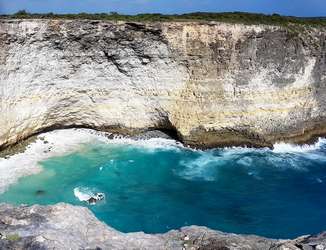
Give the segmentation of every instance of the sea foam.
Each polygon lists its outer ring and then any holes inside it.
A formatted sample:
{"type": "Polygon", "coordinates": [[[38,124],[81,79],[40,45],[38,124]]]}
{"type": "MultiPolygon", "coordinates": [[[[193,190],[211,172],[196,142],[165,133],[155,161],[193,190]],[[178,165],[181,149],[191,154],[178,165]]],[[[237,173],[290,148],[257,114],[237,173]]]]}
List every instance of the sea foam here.
{"type": "Polygon", "coordinates": [[[87,201],[94,195],[88,188],[76,187],[75,189],[74,187],[73,193],[74,191],[74,196],[80,201],[87,201]]]}
{"type": "Polygon", "coordinates": [[[296,145],[282,142],[274,144],[273,152],[278,153],[304,153],[318,150],[319,149],[324,145],[326,144],[326,139],[324,138],[319,138],[317,142],[313,144],[296,145]]]}
{"type": "Polygon", "coordinates": [[[40,162],[51,157],[59,156],[71,153],[81,148],[83,144],[92,142],[93,141],[105,141],[105,136],[103,134],[89,130],[71,129],[67,130],[58,130],[38,135],[36,141],[27,146],[25,152],[13,155],[6,159],[4,158],[0,158],[0,193],[4,192],[8,187],[10,185],[16,182],[21,177],[38,173],[42,170],[40,162]]]}
{"type": "Polygon", "coordinates": [[[38,173],[42,171],[42,167],[39,163],[42,161],[52,157],[61,156],[80,150],[85,144],[94,143],[117,144],[131,145],[144,148],[149,152],[157,150],[177,150],[182,147],[182,144],[173,140],[158,138],[153,138],[146,140],[135,140],[118,136],[112,139],[107,138],[110,134],[89,129],[65,129],[63,130],[56,130],[38,135],[35,141],[29,145],[24,152],[13,155],[8,158],[0,158],[0,193],[3,193],[8,187],[10,185],[16,182],[21,177],[38,173]]]}
{"type": "MultiPolygon", "coordinates": [[[[179,174],[187,178],[196,178],[210,180],[213,178],[209,175],[215,170],[212,166],[214,161],[220,164],[228,160],[233,159],[243,164],[248,164],[247,158],[241,159],[248,153],[255,152],[259,154],[269,153],[280,154],[303,154],[305,158],[316,159],[326,158],[325,156],[321,155],[316,151],[326,144],[326,139],[320,138],[314,145],[305,145],[301,146],[282,143],[275,144],[272,150],[267,148],[257,149],[242,147],[235,147],[220,149],[220,156],[216,156],[209,151],[205,151],[187,148],[177,141],[170,139],[156,138],[136,140],[119,136],[109,139],[107,133],[97,131],[89,129],[66,129],[64,130],[56,130],[38,135],[36,141],[30,144],[23,153],[19,153],[8,158],[0,158],[0,193],[5,191],[10,185],[16,182],[21,177],[38,173],[42,170],[40,162],[52,157],[65,155],[82,149],[83,145],[91,143],[120,144],[143,148],[147,152],[154,152],[157,150],[174,150],[178,151],[182,149],[196,152],[200,154],[197,160],[190,162],[184,161],[185,172],[179,174]]],[[[275,160],[280,162],[280,159],[275,160]]]]}
{"type": "Polygon", "coordinates": [[[180,163],[180,165],[184,166],[184,170],[175,173],[181,177],[188,180],[194,180],[213,181],[216,179],[217,175],[217,166],[224,163],[223,158],[216,156],[213,155],[213,152],[198,152],[196,153],[200,155],[195,160],[191,159],[183,160],[180,163]]]}

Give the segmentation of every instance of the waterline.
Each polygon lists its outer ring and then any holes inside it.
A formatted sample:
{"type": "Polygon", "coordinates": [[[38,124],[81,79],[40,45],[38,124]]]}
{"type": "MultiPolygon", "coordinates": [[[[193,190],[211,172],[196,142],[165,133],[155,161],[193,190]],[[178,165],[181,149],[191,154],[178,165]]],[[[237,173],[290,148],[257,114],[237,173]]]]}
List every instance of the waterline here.
{"type": "MultiPolygon", "coordinates": [[[[58,202],[66,202],[77,205],[88,206],[98,218],[117,229],[125,232],[142,231],[153,233],[163,232],[188,225],[201,225],[224,231],[238,233],[251,233],[271,237],[286,238],[324,230],[326,218],[324,194],[326,190],[326,144],[322,138],[313,146],[294,146],[286,144],[276,145],[274,149],[231,148],[215,149],[205,151],[189,149],[172,140],[154,139],[139,141],[124,138],[108,139],[105,134],[86,130],[75,129],[54,131],[43,135],[22,154],[16,155],[16,169],[25,169],[16,173],[23,174],[17,177],[0,197],[0,201],[16,204],[54,204],[58,202]],[[94,205],[88,204],[87,200],[98,193],[104,193],[105,198],[94,205]],[[34,165],[38,168],[37,174],[28,172],[34,165]]],[[[0,167],[3,171],[13,166],[13,159],[1,160],[0,167]]]]}

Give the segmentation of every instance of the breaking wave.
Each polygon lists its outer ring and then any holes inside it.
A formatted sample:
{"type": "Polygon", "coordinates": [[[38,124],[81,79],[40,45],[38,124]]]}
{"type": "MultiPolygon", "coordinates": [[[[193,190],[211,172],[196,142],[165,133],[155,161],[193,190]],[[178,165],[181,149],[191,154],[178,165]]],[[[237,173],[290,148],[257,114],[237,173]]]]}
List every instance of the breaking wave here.
{"type": "Polygon", "coordinates": [[[317,142],[313,144],[295,145],[287,143],[282,143],[284,142],[274,144],[274,147],[273,152],[278,153],[305,153],[318,150],[322,148],[326,143],[326,139],[324,138],[319,138],[317,142]]]}
{"type": "MultiPolygon", "coordinates": [[[[203,151],[187,148],[177,141],[170,139],[156,138],[137,140],[118,136],[112,139],[108,138],[109,133],[100,132],[88,129],[68,129],[64,130],[58,130],[38,135],[35,142],[31,143],[23,153],[19,153],[8,158],[0,158],[0,193],[5,191],[9,185],[13,184],[21,177],[38,173],[42,170],[40,162],[52,157],[65,155],[82,149],[86,144],[96,143],[124,145],[140,148],[150,153],[152,152],[170,150],[176,151],[185,150],[197,155],[195,160],[182,159],[180,163],[184,166],[183,170],[176,173],[186,179],[193,179],[210,181],[215,180],[218,176],[218,168],[226,164],[231,165],[241,166],[249,168],[255,167],[257,162],[262,162],[280,169],[284,169],[291,168],[299,170],[307,170],[300,163],[302,157],[312,160],[326,161],[326,156],[321,150],[326,144],[326,139],[320,138],[315,144],[309,145],[295,145],[284,143],[279,143],[275,144],[273,149],[264,148],[260,149],[241,147],[233,147],[203,151]]],[[[249,170],[252,174],[255,171],[249,170]]]]}
{"type": "Polygon", "coordinates": [[[93,198],[94,194],[89,188],[77,187],[75,189],[74,187],[73,193],[74,191],[74,196],[80,201],[88,201],[92,196],[93,198]]]}

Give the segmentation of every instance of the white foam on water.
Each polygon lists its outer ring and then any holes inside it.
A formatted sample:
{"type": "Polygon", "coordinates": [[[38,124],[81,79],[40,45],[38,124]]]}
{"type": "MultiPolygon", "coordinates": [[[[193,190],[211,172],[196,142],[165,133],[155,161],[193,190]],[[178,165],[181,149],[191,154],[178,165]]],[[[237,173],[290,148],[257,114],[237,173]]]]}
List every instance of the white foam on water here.
{"type": "Polygon", "coordinates": [[[75,187],[73,191],[74,195],[78,200],[82,202],[86,202],[90,205],[95,205],[97,201],[101,201],[105,199],[105,195],[104,193],[96,192],[87,187],[75,187]],[[90,201],[91,198],[95,199],[95,201],[90,201]]]}
{"type": "Polygon", "coordinates": [[[248,173],[248,175],[253,177],[254,178],[258,180],[262,180],[264,179],[260,176],[258,171],[248,171],[247,175],[248,173]]]}
{"type": "Polygon", "coordinates": [[[73,193],[74,191],[74,196],[80,201],[87,201],[92,197],[94,196],[94,193],[90,190],[87,188],[80,187],[76,187],[75,189],[74,187],[73,193]]]}
{"type": "Polygon", "coordinates": [[[137,139],[137,140],[129,138],[117,137],[118,138],[108,139],[105,143],[111,144],[115,144],[128,145],[133,146],[140,147],[147,150],[147,152],[156,152],[156,150],[180,150],[181,148],[185,148],[181,143],[171,139],[158,138],[142,139],[137,139]]]}
{"type": "Polygon", "coordinates": [[[237,161],[238,164],[245,166],[252,166],[253,160],[251,157],[246,156],[244,157],[243,157],[238,160],[237,161]]]}
{"type": "MultiPolygon", "coordinates": [[[[276,143],[272,152],[276,154],[284,155],[294,155],[299,156],[305,158],[309,160],[321,161],[326,162],[326,154],[322,151],[319,150],[326,145],[326,139],[324,138],[319,138],[316,143],[313,144],[297,145],[285,143],[276,143]]],[[[289,156],[290,158],[289,162],[294,166],[293,161],[291,163],[291,157],[289,156]]]]}
{"type": "Polygon", "coordinates": [[[16,182],[20,177],[39,173],[42,169],[40,162],[51,157],[60,156],[73,152],[81,148],[85,144],[94,141],[104,141],[104,135],[96,132],[88,130],[70,129],[68,130],[58,130],[38,135],[36,141],[27,146],[25,152],[13,155],[6,159],[4,158],[0,158],[0,193],[4,192],[8,187],[10,185],[16,182]]]}
{"type": "Polygon", "coordinates": [[[288,143],[282,142],[276,143],[273,145],[273,149],[266,148],[262,148],[240,147],[225,147],[220,150],[222,150],[224,155],[229,155],[242,154],[254,152],[258,152],[262,153],[266,152],[270,152],[283,154],[288,153],[309,153],[313,151],[319,150],[324,145],[326,145],[326,138],[318,138],[317,142],[313,144],[309,144],[299,145],[288,143]]]}
{"type": "Polygon", "coordinates": [[[316,178],[316,181],[319,183],[323,183],[323,180],[320,178],[316,178]]]}
{"type": "Polygon", "coordinates": [[[3,193],[10,185],[15,183],[20,178],[24,176],[36,174],[43,170],[39,162],[55,156],[62,156],[82,149],[83,145],[94,142],[98,142],[108,144],[113,144],[130,145],[143,148],[147,150],[147,152],[153,152],[158,149],[163,150],[178,150],[183,147],[181,143],[171,140],[160,138],[154,138],[146,140],[135,140],[127,138],[119,137],[112,139],[108,138],[109,133],[100,132],[89,129],[67,129],[63,130],[56,130],[38,135],[36,141],[27,146],[25,152],[16,154],[6,159],[4,158],[0,158],[0,193],[3,193]]]}
{"type": "Polygon", "coordinates": [[[217,173],[218,167],[219,164],[223,164],[224,162],[222,158],[218,156],[214,156],[211,152],[200,152],[199,158],[195,159],[184,160],[180,162],[180,165],[184,166],[184,169],[175,173],[182,178],[189,180],[215,181],[217,177],[217,173]]]}
{"type": "Polygon", "coordinates": [[[277,169],[282,171],[284,170],[291,169],[299,171],[308,171],[308,169],[306,167],[302,166],[303,159],[297,158],[296,156],[288,155],[280,155],[276,154],[272,155],[273,154],[266,156],[266,160],[269,166],[271,166],[277,169]]]}
{"type": "Polygon", "coordinates": [[[199,150],[195,151],[201,155],[196,160],[181,161],[180,164],[184,166],[183,170],[176,173],[181,177],[188,180],[201,180],[212,181],[216,180],[219,166],[226,165],[232,166],[234,163],[238,166],[246,168],[249,175],[258,179],[262,179],[259,175],[260,169],[256,167],[259,165],[272,167],[280,171],[290,169],[298,171],[308,171],[308,167],[303,165],[304,161],[301,157],[312,160],[326,160],[326,155],[322,152],[317,151],[326,143],[326,139],[320,138],[314,145],[295,145],[284,143],[279,143],[274,145],[274,149],[264,148],[254,149],[256,148],[240,147],[227,147],[220,149],[218,154],[213,155],[213,150],[203,151],[199,150]]]}
{"type": "Polygon", "coordinates": [[[296,145],[282,142],[274,144],[273,152],[276,153],[304,153],[308,152],[315,151],[321,148],[322,145],[326,144],[326,139],[324,138],[319,138],[317,142],[314,144],[312,144],[296,145]]]}
{"type": "MultiPolygon", "coordinates": [[[[232,147],[220,149],[220,156],[213,155],[213,151],[206,151],[191,149],[174,140],[159,138],[136,140],[119,136],[112,139],[108,139],[108,133],[100,132],[88,129],[67,129],[65,130],[58,130],[42,134],[37,137],[36,141],[30,144],[23,153],[19,153],[8,158],[0,158],[0,193],[5,191],[9,185],[13,184],[21,177],[38,173],[42,170],[39,162],[55,156],[62,156],[82,149],[83,145],[94,142],[108,144],[128,145],[142,148],[148,153],[155,152],[158,150],[169,150],[180,151],[181,149],[190,150],[200,155],[197,159],[180,162],[185,166],[184,172],[178,174],[189,179],[195,178],[210,181],[216,179],[216,166],[232,160],[240,160],[238,163],[245,165],[251,164],[249,158],[241,158],[242,155],[253,152],[265,154],[266,153],[271,153],[283,155],[288,153],[293,154],[300,154],[307,158],[317,160],[324,159],[326,162],[326,156],[315,151],[326,144],[326,139],[320,138],[317,143],[310,145],[304,145],[300,146],[283,143],[276,143],[273,150],[266,148],[258,149],[243,147],[232,147]]],[[[296,167],[296,162],[292,159],[285,159],[277,157],[271,157],[271,161],[276,165],[285,166],[284,161],[288,160],[289,166],[296,167]]]]}

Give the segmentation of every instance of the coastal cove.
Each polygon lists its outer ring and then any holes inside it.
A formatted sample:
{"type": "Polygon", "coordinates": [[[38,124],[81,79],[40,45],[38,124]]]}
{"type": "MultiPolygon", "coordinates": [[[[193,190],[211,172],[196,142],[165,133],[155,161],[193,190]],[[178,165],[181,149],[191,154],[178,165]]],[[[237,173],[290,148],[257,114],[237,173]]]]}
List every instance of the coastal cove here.
{"type": "Polygon", "coordinates": [[[53,205],[59,202],[88,207],[100,220],[122,232],[166,233],[170,230],[192,225],[199,225],[227,232],[247,234],[254,234],[271,238],[292,238],[306,234],[317,233],[324,230],[325,206],[323,196],[326,190],[326,146],[325,139],[320,139],[315,145],[295,146],[283,143],[274,145],[274,149],[232,148],[216,149],[203,151],[186,148],[174,140],[161,138],[141,139],[119,138],[109,139],[107,134],[85,129],[70,129],[50,132],[40,135],[27,148],[25,152],[0,160],[1,177],[0,182],[4,192],[0,196],[0,201],[13,204],[30,204],[53,205]],[[88,205],[82,197],[97,192],[105,193],[105,199],[93,205],[88,205]],[[9,172],[11,179],[4,174],[9,172]],[[270,225],[265,228],[260,225],[270,225]]]}
{"type": "Polygon", "coordinates": [[[0,249],[20,249],[43,250],[47,249],[184,250],[326,250],[326,18],[302,18],[240,13],[194,13],[186,15],[120,15],[116,13],[104,14],[33,14],[20,10],[16,15],[0,15],[0,249]]]}

